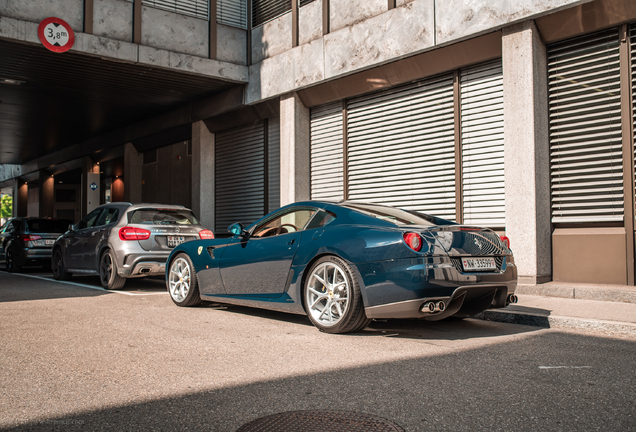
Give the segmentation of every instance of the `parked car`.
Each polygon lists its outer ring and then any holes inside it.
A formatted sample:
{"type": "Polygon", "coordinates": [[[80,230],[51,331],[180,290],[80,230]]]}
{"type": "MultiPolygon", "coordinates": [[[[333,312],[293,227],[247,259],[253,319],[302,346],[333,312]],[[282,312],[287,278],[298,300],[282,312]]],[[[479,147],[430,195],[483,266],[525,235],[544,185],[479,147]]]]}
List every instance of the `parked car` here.
{"type": "Polygon", "coordinates": [[[71,220],[29,217],[17,217],[8,220],[0,229],[0,261],[4,262],[6,270],[12,272],[19,272],[23,266],[28,265],[49,266],[51,261],[51,254],[53,245],[58,237],[67,230],[71,220]]]}
{"type": "Polygon", "coordinates": [[[339,203],[308,201],[285,206],[245,228],[239,223],[229,226],[232,238],[194,241],[180,245],[171,252],[166,269],[166,284],[173,302],[179,306],[194,306],[205,300],[249,306],[307,315],[319,330],[331,333],[346,333],[361,330],[374,318],[420,318],[428,320],[469,317],[492,307],[501,308],[516,300],[517,273],[509,243],[490,229],[463,225],[428,215],[387,206],[347,201],[339,203]]]}
{"type": "Polygon", "coordinates": [[[91,212],[54,243],[51,265],[54,277],[59,280],[69,280],[72,274],[92,274],[99,275],[102,286],[107,289],[119,289],[123,287],[127,278],[141,277],[165,274],[165,263],[172,249],[182,243],[195,239],[214,239],[213,232],[201,226],[192,211],[182,206],[154,204],[133,204],[117,202],[100,206],[91,212]]]}

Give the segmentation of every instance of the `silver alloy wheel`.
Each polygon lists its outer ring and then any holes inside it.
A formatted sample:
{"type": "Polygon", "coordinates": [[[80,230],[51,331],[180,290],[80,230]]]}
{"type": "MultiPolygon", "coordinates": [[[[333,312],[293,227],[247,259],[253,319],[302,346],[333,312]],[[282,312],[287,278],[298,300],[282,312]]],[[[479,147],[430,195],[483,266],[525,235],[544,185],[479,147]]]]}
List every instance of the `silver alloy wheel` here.
{"type": "Polygon", "coordinates": [[[174,301],[180,303],[185,301],[191,286],[191,271],[190,266],[184,258],[179,257],[171,265],[169,276],[169,288],[170,294],[174,301]]]}
{"type": "Polygon", "coordinates": [[[323,326],[330,327],[338,324],[345,315],[349,306],[349,301],[351,297],[351,288],[345,271],[339,266],[331,262],[325,262],[315,268],[308,281],[306,293],[306,304],[309,312],[314,320],[323,326]]]}

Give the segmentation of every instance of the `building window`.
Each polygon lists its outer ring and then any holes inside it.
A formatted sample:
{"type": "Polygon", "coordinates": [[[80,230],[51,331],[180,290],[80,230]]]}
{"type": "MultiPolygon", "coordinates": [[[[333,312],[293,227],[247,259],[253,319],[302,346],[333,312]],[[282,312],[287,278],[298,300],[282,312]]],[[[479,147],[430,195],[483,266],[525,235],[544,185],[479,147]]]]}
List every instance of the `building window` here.
{"type": "Polygon", "coordinates": [[[221,24],[236,27],[243,29],[246,29],[247,25],[247,0],[217,0],[217,22],[221,24]]]}
{"type": "Polygon", "coordinates": [[[257,27],[278,17],[287,13],[291,12],[292,6],[292,0],[252,0],[252,28],[257,27]]]}
{"type": "Polygon", "coordinates": [[[209,11],[208,0],[142,0],[142,5],[177,13],[180,14],[208,20],[209,16],[209,11]]]}

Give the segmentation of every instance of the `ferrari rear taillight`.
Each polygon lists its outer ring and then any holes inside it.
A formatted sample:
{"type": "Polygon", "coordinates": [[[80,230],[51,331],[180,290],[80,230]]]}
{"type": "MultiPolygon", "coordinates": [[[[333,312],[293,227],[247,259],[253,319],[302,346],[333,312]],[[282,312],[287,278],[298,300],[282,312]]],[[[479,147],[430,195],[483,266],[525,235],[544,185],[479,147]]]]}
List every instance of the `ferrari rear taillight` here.
{"type": "Polygon", "coordinates": [[[201,239],[214,239],[214,235],[212,231],[208,229],[204,229],[199,232],[199,235],[201,239]]]}
{"type": "Polygon", "coordinates": [[[39,240],[43,237],[36,235],[20,235],[19,237],[22,241],[26,242],[39,240]]]}
{"type": "Polygon", "coordinates": [[[506,246],[509,250],[510,248],[510,241],[508,237],[506,236],[500,236],[500,237],[502,241],[506,246]]]}
{"type": "Polygon", "coordinates": [[[422,241],[421,236],[417,233],[411,232],[407,232],[409,233],[404,233],[403,236],[405,243],[413,250],[417,252],[421,251],[422,245],[422,241]]]}
{"type": "Polygon", "coordinates": [[[151,232],[145,229],[133,227],[124,227],[119,229],[119,238],[124,241],[145,240],[150,239],[151,232]]]}

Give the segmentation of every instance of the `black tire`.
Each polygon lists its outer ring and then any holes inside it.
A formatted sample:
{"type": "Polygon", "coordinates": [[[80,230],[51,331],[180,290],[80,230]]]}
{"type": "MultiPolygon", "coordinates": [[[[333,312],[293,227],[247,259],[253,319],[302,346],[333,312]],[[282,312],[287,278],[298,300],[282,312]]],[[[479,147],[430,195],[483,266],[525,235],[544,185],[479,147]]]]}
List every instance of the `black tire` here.
{"type": "Polygon", "coordinates": [[[303,289],[303,296],[306,311],[313,325],[321,331],[326,333],[339,334],[356,332],[365,328],[372,321],[365,316],[363,302],[358,281],[351,267],[341,258],[334,256],[326,256],[317,260],[311,268],[305,281],[303,289]],[[327,276],[328,282],[332,284],[331,289],[323,284],[315,278],[314,273],[323,271],[327,276]],[[327,310],[330,318],[334,312],[338,315],[334,324],[327,323],[322,318],[325,314],[327,310]],[[341,306],[333,307],[344,301],[345,309],[340,316],[341,306]],[[343,297],[342,290],[348,290],[343,297]],[[335,288],[344,284],[344,288],[335,288]]]}
{"type": "Polygon", "coordinates": [[[21,272],[22,268],[21,264],[17,262],[17,258],[15,253],[15,249],[13,245],[9,245],[5,251],[5,267],[8,272],[21,272]]]}
{"type": "Polygon", "coordinates": [[[168,275],[166,282],[167,289],[173,302],[178,306],[183,307],[190,307],[200,305],[201,301],[197,278],[193,263],[187,254],[181,253],[174,257],[170,264],[168,275]]]}
{"type": "Polygon", "coordinates": [[[100,259],[100,266],[99,268],[100,280],[102,287],[108,290],[116,290],[121,289],[124,285],[127,279],[118,275],[115,255],[110,249],[106,249],[103,253],[100,259]]]}
{"type": "Polygon", "coordinates": [[[67,281],[71,279],[73,273],[67,272],[63,259],[63,255],[61,249],[57,247],[53,252],[51,260],[51,268],[53,275],[56,280],[60,280],[67,281]]]}

